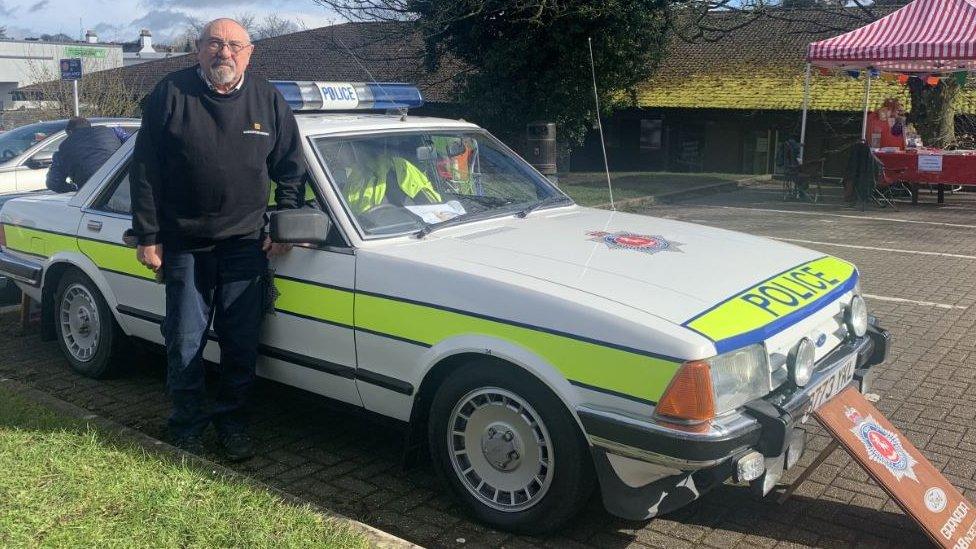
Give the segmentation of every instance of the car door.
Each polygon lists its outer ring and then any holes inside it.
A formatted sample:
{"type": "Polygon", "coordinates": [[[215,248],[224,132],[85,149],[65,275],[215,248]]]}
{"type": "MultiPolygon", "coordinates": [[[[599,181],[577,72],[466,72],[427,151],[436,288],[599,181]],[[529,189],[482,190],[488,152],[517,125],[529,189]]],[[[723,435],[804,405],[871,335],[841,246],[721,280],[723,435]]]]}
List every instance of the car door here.
{"type": "MultiPolygon", "coordinates": [[[[258,369],[259,375],[358,406],[363,404],[355,384],[356,356],[353,314],[356,255],[338,229],[334,227],[327,246],[296,246],[289,252],[273,260],[275,295],[273,310],[264,321],[258,369]]],[[[309,192],[306,205],[314,207],[321,203],[309,192]]]]}
{"type": "Polygon", "coordinates": [[[42,190],[46,188],[46,178],[53,155],[66,137],[66,134],[62,133],[48,139],[40,148],[27,153],[18,168],[14,171],[16,179],[16,190],[20,192],[42,190]]]}
{"type": "Polygon", "coordinates": [[[154,273],[137,262],[135,248],[125,244],[124,235],[131,227],[131,207],[127,160],[121,163],[114,173],[110,175],[108,184],[96,194],[87,207],[83,208],[81,221],[78,230],[78,245],[80,250],[96,264],[109,284],[117,302],[116,309],[127,333],[153,342],[162,343],[159,327],[165,312],[163,286],[156,282],[154,273]]]}

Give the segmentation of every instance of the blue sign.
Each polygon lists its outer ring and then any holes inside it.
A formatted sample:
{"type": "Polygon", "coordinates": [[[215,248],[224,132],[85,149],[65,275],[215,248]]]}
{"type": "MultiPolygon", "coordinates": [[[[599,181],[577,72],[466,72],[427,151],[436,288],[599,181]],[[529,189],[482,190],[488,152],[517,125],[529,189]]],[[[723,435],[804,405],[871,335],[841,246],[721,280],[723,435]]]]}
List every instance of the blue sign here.
{"type": "Polygon", "coordinates": [[[72,58],[68,59],[61,59],[60,64],[61,80],[67,81],[74,80],[80,80],[82,77],[82,66],[80,58],[72,58]]]}

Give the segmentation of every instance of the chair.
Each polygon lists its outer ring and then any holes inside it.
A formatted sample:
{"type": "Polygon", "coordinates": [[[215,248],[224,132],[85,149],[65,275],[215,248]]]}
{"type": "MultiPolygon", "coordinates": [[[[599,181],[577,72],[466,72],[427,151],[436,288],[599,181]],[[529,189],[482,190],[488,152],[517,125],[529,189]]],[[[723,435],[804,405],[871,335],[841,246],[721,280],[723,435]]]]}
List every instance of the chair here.
{"type": "MultiPolygon", "coordinates": [[[[894,184],[886,186],[881,184],[887,180],[894,180],[894,176],[906,172],[907,168],[888,169],[884,167],[882,163],[878,161],[879,168],[870,195],[871,200],[880,207],[890,207],[896,211],[897,208],[891,199],[890,191],[894,184]],[[889,191],[887,194],[883,188],[889,191]]],[[[864,209],[864,205],[862,201],[861,206],[862,212],[864,209]]]]}
{"type": "Polygon", "coordinates": [[[824,158],[804,162],[795,168],[787,169],[783,183],[784,200],[804,200],[817,203],[822,195],[822,186],[824,179],[824,158]],[[815,193],[812,197],[809,191],[813,186],[817,187],[815,193]]]}

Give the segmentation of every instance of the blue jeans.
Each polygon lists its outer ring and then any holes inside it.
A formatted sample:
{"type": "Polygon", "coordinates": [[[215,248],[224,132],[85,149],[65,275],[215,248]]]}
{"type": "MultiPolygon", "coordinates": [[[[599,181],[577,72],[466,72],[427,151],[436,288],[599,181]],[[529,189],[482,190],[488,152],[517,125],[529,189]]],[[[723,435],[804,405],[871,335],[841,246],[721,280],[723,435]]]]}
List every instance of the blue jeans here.
{"type": "Polygon", "coordinates": [[[175,438],[201,434],[211,420],[222,434],[245,431],[248,420],[248,402],[253,385],[265,295],[264,277],[269,264],[258,239],[233,239],[218,243],[213,250],[198,252],[172,251],[163,246],[163,275],[166,297],[166,315],[161,327],[166,346],[167,366],[167,385],[173,408],[169,422],[170,434],[175,438]],[[208,338],[208,329],[212,317],[221,352],[214,403],[208,403],[202,354],[208,338]]]}

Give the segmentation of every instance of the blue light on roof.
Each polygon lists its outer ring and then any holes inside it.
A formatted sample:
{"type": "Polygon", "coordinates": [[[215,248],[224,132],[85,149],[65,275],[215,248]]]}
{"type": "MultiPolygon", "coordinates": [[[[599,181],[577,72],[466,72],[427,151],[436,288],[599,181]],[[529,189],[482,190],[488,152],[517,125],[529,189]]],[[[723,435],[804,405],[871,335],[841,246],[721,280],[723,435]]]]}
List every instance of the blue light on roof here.
{"type": "Polygon", "coordinates": [[[272,81],[273,85],[277,88],[294,111],[323,110],[345,111],[352,110],[376,110],[420,108],[423,104],[423,99],[419,89],[412,85],[400,83],[359,83],[337,82],[283,81],[272,81]]]}

